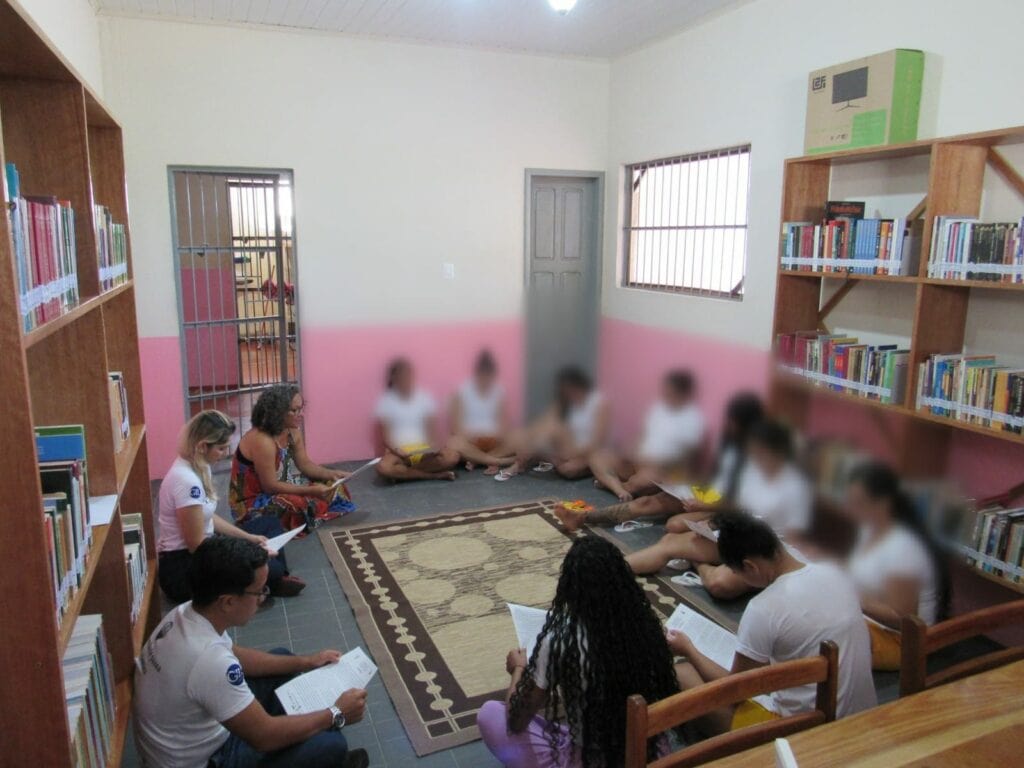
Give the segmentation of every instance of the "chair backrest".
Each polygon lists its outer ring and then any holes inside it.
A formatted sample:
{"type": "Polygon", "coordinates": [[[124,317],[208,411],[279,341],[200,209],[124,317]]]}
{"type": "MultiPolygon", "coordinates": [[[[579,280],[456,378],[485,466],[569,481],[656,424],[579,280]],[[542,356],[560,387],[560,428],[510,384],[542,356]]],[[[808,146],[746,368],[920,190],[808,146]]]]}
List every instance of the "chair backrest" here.
{"type": "Polygon", "coordinates": [[[982,655],[953,665],[931,675],[927,675],[927,660],[931,654],[960,641],[1013,625],[1024,623],[1024,600],[1017,600],[965,614],[929,627],[917,616],[904,616],[901,626],[900,696],[904,696],[981,672],[1024,658],[1024,647],[1013,647],[982,655]]]}
{"type": "Polygon", "coordinates": [[[649,739],[677,726],[724,707],[738,704],[755,696],[802,685],[817,684],[816,709],[729,732],[700,742],[662,757],[650,764],[651,768],[683,768],[697,765],[751,748],[835,719],[838,685],[838,648],[832,641],[821,643],[819,656],[774,664],[731,675],[672,696],[650,705],[639,695],[631,696],[627,702],[627,724],[625,768],[640,768],[647,765],[647,744],[649,739]]]}

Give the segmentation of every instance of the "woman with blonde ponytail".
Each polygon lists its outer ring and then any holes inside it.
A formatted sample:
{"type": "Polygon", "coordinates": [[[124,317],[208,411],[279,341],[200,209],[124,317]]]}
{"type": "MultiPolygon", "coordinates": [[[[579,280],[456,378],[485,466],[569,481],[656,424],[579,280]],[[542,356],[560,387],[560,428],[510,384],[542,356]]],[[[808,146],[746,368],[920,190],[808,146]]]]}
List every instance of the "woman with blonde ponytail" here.
{"type": "MultiPolygon", "coordinates": [[[[236,428],[232,419],[220,411],[206,410],[193,417],[182,429],[178,445],[178,455],[161,483],[158,500],[159,536],[157,547],[159,555],[158,578],[163,591],[172,602],[181,603],[191,599],[189,572],[193,552],[206,537],[216,534],[238,537],[264,546],[268,538],[284,532],[279,522],[271,519],[261,523],[259,530],[242,530],[216,514],[218,498],[212,480],[211,466],[230,455],[230,440],[236,428]]],[[[289,585],[281,590],[282,581],[300,581],[288,575],[283,553],[272,553],[268,582],[272,591],[298,593],[289,585]]]]}

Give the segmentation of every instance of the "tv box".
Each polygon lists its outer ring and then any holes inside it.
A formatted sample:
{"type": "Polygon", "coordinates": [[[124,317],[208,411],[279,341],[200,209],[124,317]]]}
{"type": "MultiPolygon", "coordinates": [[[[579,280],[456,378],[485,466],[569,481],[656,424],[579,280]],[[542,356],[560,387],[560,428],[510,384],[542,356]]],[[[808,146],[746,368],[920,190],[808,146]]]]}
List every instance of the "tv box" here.
{"type": "Polygon", "coordinates": [[[805,139],[805,153],[814,154],[870,146],[916,141],[925,55],[919,50],[895,49],[883,53],[814,71],[809,74],[805,139]]]}

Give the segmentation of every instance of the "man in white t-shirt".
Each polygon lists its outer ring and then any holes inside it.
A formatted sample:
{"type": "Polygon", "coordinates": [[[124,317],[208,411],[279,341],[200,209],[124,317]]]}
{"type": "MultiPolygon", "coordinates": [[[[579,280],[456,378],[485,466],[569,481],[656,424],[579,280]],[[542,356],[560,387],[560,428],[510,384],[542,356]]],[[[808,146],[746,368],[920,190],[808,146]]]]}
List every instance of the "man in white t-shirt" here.
{"type": "MultiPolygon", "coordinates": [[[[671,630],[668,634],[669,647],[688,662],[677,667],[682,688],[690,688],[732,674],[775,663],[817,656],[822,641],[833,640],[839,648],[837,717],[844,717],[877,705],[871,669],[871,647],[856,591],[844,572],[831,564],[808,564],[795,557],[766,522],[737,511],[716,515],[713,521],[719,532],[718,544],[721,560],[752,588],[763,590],[748,602],[737,632],[737,647],[731,670],[726,670],[704,656],[686,635],[671,630]]],[[[771,710],[748,701],[743,717],[744,725],[814,709],[815,685],[776,691],[771,697],[771,710]]],[[[702,725],[710,732],[723,732],[733,726],[732,709],[708,717],[702,725]]]]}
{"type": "Polygon", "coordinates": [[[234,645],[226,630],[246,624],[266,597],[267,553],[262,547],[241,539],[213,535],[196,548],[192,562],[193,599],[170,612],[144,646],[136,665],[134,711],[136,743],[143,763],[150,768],[330,768],[366,768],[369,759],[364,749],[350,750],[341,731],[345,724],[359,722],[365,712],[366,690],[346,690],[330,708],[303,715],[285,715],[273,691],[297,674],[338,661],[341,653],[329,649],[309,656],[295,656],[284,650],[268,653],[234,645]]]}

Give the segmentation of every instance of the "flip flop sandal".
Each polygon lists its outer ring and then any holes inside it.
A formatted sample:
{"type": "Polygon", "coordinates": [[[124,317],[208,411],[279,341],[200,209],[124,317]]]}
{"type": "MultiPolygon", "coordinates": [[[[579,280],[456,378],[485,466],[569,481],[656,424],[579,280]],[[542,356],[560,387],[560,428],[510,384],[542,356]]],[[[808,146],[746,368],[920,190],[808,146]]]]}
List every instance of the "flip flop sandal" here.
{"type": "Polygon", "coordinates": [[[652,527],[654,523],[635,520],[627,520],[613,527],[615,531],[621,533],[627,533],[635,530],[652,527]]]}
{"type": "Polygon", "coordinates": [[[519,473],[510,472],[505,469],[500,469],[493,477],[493,479],[498,482],[504,482],[509,480],[516,476],[519,473]]]}
{"type": "Polygon", "coordinates": [[[688,572],[677,576],[671,577],[670,581],[681,586],[692,587],[702,587],[703,583],[701,577],[697,574],[692,572],[688,572]]]}
{"type": "Polygon", "coordinates": [[[669,569],[680,571],[687,571],[691,566],[690,561],[680,558],[670,560],[666,565],[669,569]]]}
{"type": "Polygon", "coordinates": [[[544,473],[552,471],[554,469],[554,465],[550,462],[539,462],[535,467],[531,470],[538,473],[544,473]]]}

